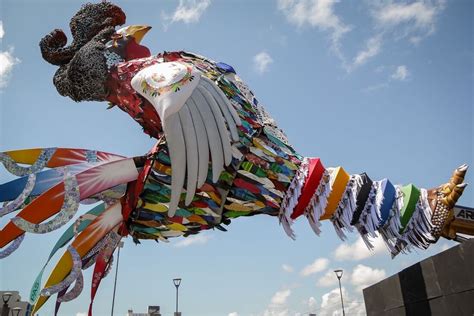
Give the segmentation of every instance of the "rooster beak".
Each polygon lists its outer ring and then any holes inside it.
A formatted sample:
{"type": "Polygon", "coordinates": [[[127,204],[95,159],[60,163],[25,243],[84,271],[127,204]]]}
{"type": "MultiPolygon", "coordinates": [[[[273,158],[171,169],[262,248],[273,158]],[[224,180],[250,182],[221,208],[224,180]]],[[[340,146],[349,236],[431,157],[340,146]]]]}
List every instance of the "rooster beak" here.
{"type": "Polygon", "coordinates": [[[137,44],[139,44],[143,38],[146,33],[152,28],[151,26],[141,25],[132,25],[123,28],[117,31],[117,33],[133,37],[135,40],[137,44]]]}

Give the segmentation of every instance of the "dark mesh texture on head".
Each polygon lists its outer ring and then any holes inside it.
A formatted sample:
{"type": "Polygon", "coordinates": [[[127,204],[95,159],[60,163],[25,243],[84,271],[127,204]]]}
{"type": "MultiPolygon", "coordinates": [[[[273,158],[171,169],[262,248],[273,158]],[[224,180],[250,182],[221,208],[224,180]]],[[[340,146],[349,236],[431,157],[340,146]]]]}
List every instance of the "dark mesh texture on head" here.
{"type": "Polygon", "coordinates": [[[55,30],[43,38],[40,42],[40,47],[44,59],[53,64],[60,66],[53,79],[54,84],[61,95],[69,97],[75,101],[104,101],[107,95],[106,81],[108,74],[104,54],[105,44],[115,32],[114,27],[125,23],[125,15],[120,8],[108,2],[99,2],[101,3],[83,5],[71,20],[70,25],[73,41],[69,46],[65,46],[68,41],[63,31],[55,30]]]}

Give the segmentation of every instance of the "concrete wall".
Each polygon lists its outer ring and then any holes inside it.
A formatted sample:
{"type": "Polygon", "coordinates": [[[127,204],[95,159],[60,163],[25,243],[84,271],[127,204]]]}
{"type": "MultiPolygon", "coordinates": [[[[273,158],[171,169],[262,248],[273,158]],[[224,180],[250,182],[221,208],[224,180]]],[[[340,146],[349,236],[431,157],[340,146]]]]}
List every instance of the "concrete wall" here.
{"type": "Polygon", "coordinates": [[[368,316],[386,316],[435,315],[444,316],[448,315],[465,316],[474,316],[474,238],[436,255],[426,259],[401,271],[397,274],[367,288],[363,291],[366,308],[368,316]]]}

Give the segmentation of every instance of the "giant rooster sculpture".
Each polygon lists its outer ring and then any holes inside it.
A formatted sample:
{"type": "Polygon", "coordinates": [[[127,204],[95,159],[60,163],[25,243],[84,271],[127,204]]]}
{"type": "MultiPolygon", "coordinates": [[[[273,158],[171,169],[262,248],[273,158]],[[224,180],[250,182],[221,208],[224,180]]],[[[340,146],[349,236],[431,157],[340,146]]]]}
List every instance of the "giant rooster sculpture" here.
{"type": "Polygon", "coordinates": [[[112,264],[112,255],[121,238],[130,235],[137,244],[141,238],[163,241],[180,236],[186,237],[210,229],[224,230],[233,218],[263,214],[278,217],[286,233],[294,239],[291,223],[301,215],[307,218],[314,232],[319,235],[322,220],[330,220],[340,238],[345,240],[345,232],[357,230],[370,249],[372,237],[381,236],[393,256],[415,247],[425,249],[442,236],[452,239],[457,232],[472,232],[471,228],[451,230],[454,218],[452,209],[466,186],[463,180],[468,167],[464,165],[456,169],[447,184],[428,190],[411,185],[397,186],[386,179],[374,181],[366,174],[350,175],[342,167],[325,168],[319,158],[304,158],[295,151],[285,136],[232,67],[189,52],[166,52],[154,55],[139,43],[150,27],[137,25],[114,29],[125,22],[125,15],[119,7],[107,2],[84,5],[71,20],[72,43],[66,47],[67,39],[62,30],[55,30],[41,40],[40,47],[43,59],[59,67],[54,76],[54,84],[60,94],[76,101],[105,101],[127,113],[144,128],[144,132],[157,140],[156,144],[146,155],[130,158],[94,150],[52,148],[11,151],[0,153],[0,160],[7,170],[20,178],[0,186],[1,199],[4,203],[0,216],[19,211],[0,232],[0,257],[4,258],[18,248],[26,233],[41,234],[57,229],[73,218],[80,204],[99,203],[89,211],[79,217],[64,233],[51,252],[50,259],[59,249],[68,245],[68,249],[57,263],[45,285],[41,286],[44,266],[34,283],[30,298],[35,313],[51,295],[57,293],[56,313],[60,303],[77,297],[83,288],[82,270],[95,264],[92,285],[92,301],[102,279],[112,264]]]}

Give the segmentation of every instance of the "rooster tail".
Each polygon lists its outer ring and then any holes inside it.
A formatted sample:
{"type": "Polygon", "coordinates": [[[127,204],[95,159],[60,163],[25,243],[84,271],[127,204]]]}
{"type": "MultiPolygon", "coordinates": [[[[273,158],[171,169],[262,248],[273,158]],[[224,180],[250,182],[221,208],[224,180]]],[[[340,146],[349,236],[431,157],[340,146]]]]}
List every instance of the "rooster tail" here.
{"type": "Polygon", "coordinates": [[[118,155],[100,151],[84,149],[60,148],[52,147],[50,148],[38,148],[17,150],[2,152],[0,152],[0,160],[9,172],[17,176],[23,176],[40,171],[44,168],[54,168],[83,163],[89,163],[94,164],[102,162],[117,160],[125,158],[125,157],[118,155]],[[27,167],[21,166],[19,164],[29,165],[27,167]]]}
{"type": "Polygon", "coordinates": [[[0,217],[24,207],[33,199],[48,190],[62,181],[66,168],[70,175],[74,175],[86,170],[93,166],[125,158],[118,155],[91,150],[79,149],[57,148],[38,148],[22,150],[0,152],[0,161],[9,172],[14,175],[21,177],[0,185],[0,202],[5,203],[0,209],[0,217]],[[20,166],[25,164],[29,166],[20,166]]]}
{"type": "Polygon", "coordinates": [[[74,223],[69,226],[56,243],[49,255],[48,258],[40,272],[36,278],[34,283],[30,292],[30,303],[33,304],[38,298],[40,294],[41,285],[42,281],[42,277],[46,267],[53,256],[62,248],[69,243],[72,239],[89,226],[92,221],[105,211],[106,207],[106,203],[101,203],[96,206],[86,213],[78,218],[74,223]]]}
{"type": "MultiPolygon", "coordinates": [[[[50,297],[52,295],[65,289],[80,278],[81,270],[87,268],[93,263],[98,261],[103,262],[105,259],[106,267],[109,263],[111,254],[116,247],[120,238],[117,232],[123,223],[122,208],[121,200],[110,205],[99,215],[88,224],[83,231],[78,234],[54,268],[34,304],[32,314],[36,313],[50,297]]],[[[80,293],[72,293],[77,296],[80,293]]]]}
{"type": "Polygon", "coordinates": [[[136,180],[138,172],[133,158],[124,158],[120,156],[101,152],[78,149],[46,148],[48,149],[34,149],[6,152],[0,153],[0,160],[10,172],[22,177],[0,186],[2,201],[8,201],[0,210],[0,216],[20,210],[0,232],[0,249],[11,243],[8,248],[0,252],[0,258],[7,256],[17,248],[22,240],[25,232],[36,233],[47,233],[62,226],[74,217],[80,202],[95,202],[102,200],[112,203],[122,196],[125,192],[127,183],[136,180]],[[19,163],[29,165],[29,167],[20,166],[19,163]],[[50,221],[43,222],[56,214],[50,221]],[[53,169],[41,171],[45,167],[53,169]]]}

